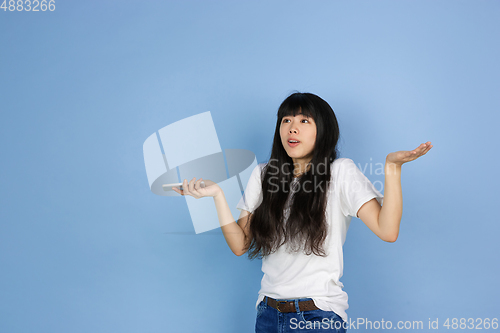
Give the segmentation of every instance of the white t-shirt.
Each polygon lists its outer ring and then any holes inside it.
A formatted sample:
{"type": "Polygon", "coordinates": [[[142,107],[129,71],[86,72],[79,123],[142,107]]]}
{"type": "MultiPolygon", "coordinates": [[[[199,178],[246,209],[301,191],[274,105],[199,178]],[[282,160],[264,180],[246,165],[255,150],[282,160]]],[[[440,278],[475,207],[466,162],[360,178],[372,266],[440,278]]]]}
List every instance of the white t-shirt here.
{"type": "MultiPolygon", "coordinates": [[[[263,276],[256,306],[267,296],[278,299],[312,298],[317,307],[326,311],[333,311],[347,321],[348,298],[340,279],[343,273],[343,246],[352,217],[356,217],[359,207],[375,197],[381,205],[383,201],[383,196],[359,169],[350,158],[340,158],[332,162],[331,175],[331,181],[328,195],[327,212],[328,234],[324,244],[324,248],[328,256],[306,255],[302,252],[296,253],[290,253],[286,244],[282,246],[274,253],[262,259],[262,266],[263,276]]],[[[261,171],[267,163],[261,163],[253,171],[244,194],[237,206],[238,210],[245,210],[252,213],[262,203],[261,171]]],[[[285,217],[289,212],[289,199],[285,209],[285,217]]]]}

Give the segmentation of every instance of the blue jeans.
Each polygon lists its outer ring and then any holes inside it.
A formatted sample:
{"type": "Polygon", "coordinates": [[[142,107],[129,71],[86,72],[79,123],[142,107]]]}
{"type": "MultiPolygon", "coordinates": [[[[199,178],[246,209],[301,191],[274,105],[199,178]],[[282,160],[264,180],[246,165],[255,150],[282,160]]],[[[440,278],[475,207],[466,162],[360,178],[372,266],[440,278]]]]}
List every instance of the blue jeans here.
{"type": "MultiPolygon", "coordinates": [[[[346,333],[347,323],[344,327],[344,322],[342,318],[332,311],[315,310],[307,311],[302,311],[298,310],[295,312],[283,313],[266,304],[267,298],[260,302],[257,308],[257,316],[255,330],[256,333],[284,333],[307,332],[311,333],[318,332],[329,332],[346,333]]],[[[300,298],[286,301],[295,301],[295,308],[298,309],[298,301],[311,300],[311,298],[300,298]]]]}

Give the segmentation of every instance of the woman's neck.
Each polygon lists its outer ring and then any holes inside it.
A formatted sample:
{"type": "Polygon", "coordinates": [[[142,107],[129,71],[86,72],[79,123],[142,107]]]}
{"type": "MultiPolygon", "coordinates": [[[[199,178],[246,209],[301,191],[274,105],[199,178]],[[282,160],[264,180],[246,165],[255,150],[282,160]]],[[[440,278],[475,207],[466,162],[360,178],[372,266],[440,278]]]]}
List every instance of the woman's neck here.
{"type": "Polygon", "coordinates": [[[296,166],[293,172],[293,177],[295,178],[299,177],[303,174],[308,170],[310,169],[310,165],[306,163],[307,164],[296,166]]]}

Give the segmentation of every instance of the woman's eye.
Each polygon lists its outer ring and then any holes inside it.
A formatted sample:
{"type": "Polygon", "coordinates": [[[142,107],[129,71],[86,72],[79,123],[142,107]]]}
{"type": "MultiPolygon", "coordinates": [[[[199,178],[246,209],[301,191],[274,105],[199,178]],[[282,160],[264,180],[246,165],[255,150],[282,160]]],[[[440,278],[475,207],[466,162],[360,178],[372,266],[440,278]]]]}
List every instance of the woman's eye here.
{"type": "MultiPolygon", "coordinates": [[[[288,119],[283,119],[283,123],[285,123],[290,120],[288,119]]],[[[307,121],[309,123],[311,122],[307,119],[302,119],[302,121],[307,121]]]]}

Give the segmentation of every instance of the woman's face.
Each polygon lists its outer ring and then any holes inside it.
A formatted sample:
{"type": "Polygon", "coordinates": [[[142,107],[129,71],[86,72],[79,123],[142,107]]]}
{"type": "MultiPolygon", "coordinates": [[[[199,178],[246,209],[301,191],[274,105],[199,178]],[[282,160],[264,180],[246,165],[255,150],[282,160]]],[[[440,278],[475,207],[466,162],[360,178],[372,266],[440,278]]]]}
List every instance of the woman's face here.
{"type": "Polygon", "coordinates": [[[292,159],[294,163],[307,163],[312,159],[317,133],[316,125],[312,117],[308,117],[299,113],[295,117],[291,115],[283,117],[280,126],[280,131],[281,141],[287,153],[292,159]],[[290,140],[298,140],[298,143],[291,143],[290,140]]]}

